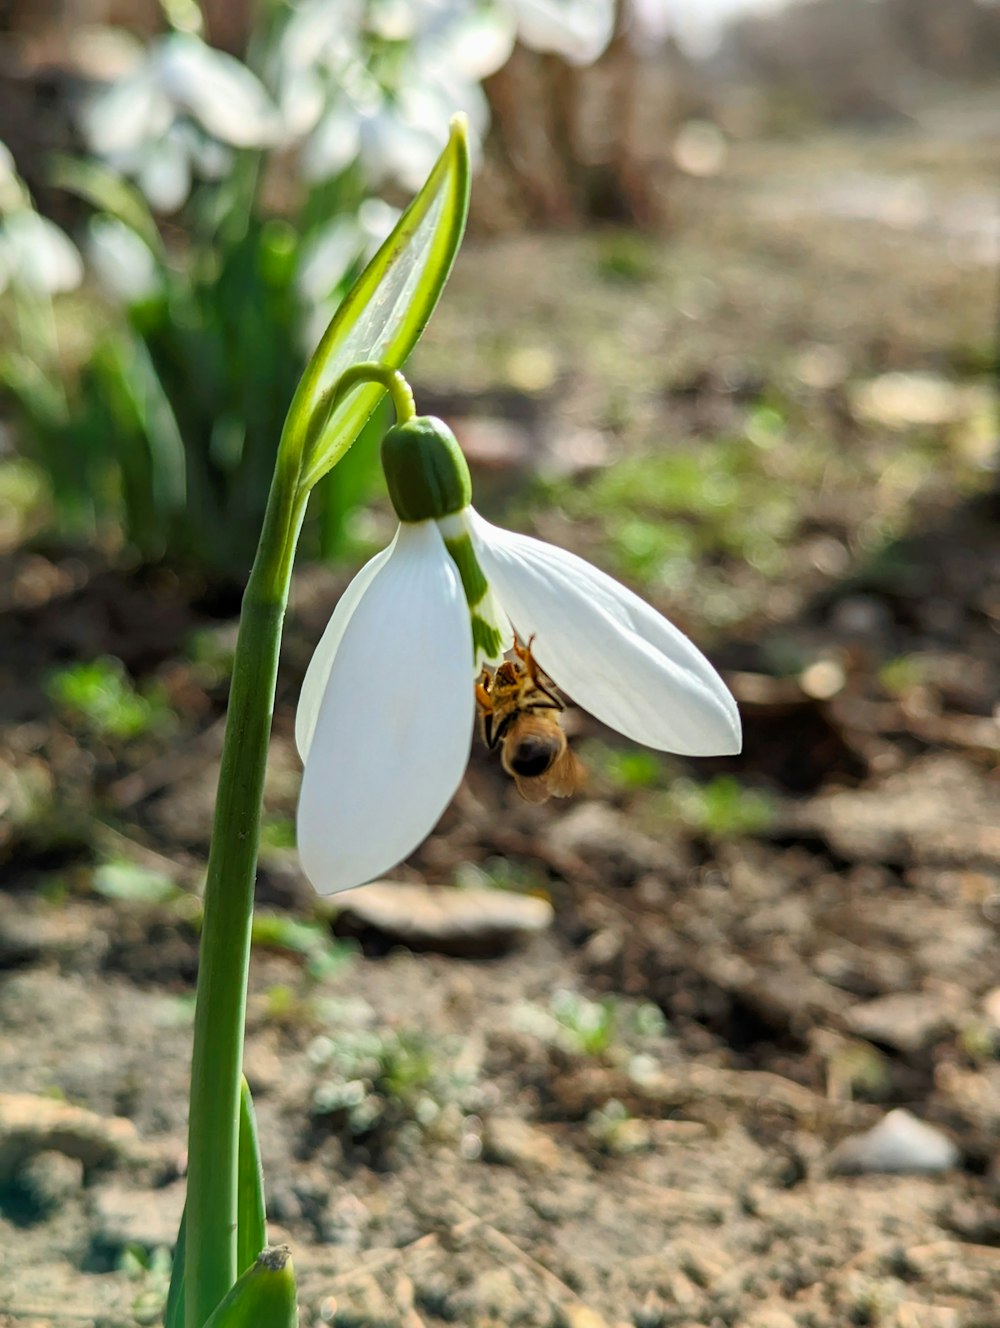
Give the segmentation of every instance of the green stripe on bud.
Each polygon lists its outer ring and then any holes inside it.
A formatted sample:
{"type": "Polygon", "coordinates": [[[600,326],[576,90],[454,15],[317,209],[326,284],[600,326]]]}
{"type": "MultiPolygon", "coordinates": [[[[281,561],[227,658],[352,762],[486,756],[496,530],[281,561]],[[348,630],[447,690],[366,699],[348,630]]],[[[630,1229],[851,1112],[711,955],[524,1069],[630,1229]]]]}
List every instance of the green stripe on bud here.
{"type": "Polygon", "coordinates": [[[502,638],[499,628],[476,609],[486,607],[489,585],[478,561],[472,541],[468,533],[444,537],[445,546],[459,573],[470,611],[474,646],[477,652],[477,658],[496,659],[501,652],[502,638]]]}
{"type": "Polygon", "coordinates": [[[436,417],[415,417],[390,429],[382,441],[381,458],[390,497],[400,521],[413,522],[441,518],[460,511],[471,503],[471,482],[467,463],[451,430],[436,417]]]}
{"type": "Polygon", "coordinates": [[[477,659],[496,660],[502,652],[503,638],[498,628],[494,625],[473,612],[471,619],[473,642],[477,659]]]}

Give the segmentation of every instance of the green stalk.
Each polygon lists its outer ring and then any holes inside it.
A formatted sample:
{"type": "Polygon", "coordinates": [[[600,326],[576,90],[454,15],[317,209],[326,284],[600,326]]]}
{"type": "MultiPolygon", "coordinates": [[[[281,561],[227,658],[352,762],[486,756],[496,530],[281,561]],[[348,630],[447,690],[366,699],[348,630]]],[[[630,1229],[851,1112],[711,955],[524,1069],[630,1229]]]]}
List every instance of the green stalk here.
{"type": "Polygon", "coordinates": [[[202,1328],[237,1279],[237,1171],[240,1091],[249,955],[261,807],[281,637],[295,548],[308,496],[295,473],[279,460],[268,502],[260,544],[242,604],[205,890],[193,1048],[189,1127],[185,1278],[185,1328],[202,1328]]]}

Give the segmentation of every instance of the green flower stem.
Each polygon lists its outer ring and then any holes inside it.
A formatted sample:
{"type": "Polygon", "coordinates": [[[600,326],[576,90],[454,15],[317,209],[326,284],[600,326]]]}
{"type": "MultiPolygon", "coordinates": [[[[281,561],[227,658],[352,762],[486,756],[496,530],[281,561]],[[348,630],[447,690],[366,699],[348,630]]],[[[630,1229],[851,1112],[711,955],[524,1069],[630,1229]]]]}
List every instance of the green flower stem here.
{"type": "MultiPolygon", "coordinates": [[[[313,459],[311,455],[331,416],[345,396],[353,389],[364,384],[378,383],[389,393],[398,425],[414,419],[416,411],[412,389],[401,372],[382,362],[370,361],[354,365],[343,374],[320,399],[310,422],[306,440],[306,465],[309,466],[313,459]]],[[[317,467],[307,472],[304,482],[305,487],[310,488],[321,478],[328,468],[317,467]]]]}
{"type": "Polygon", "coordinates": [[[332,405],[335,407],[348,392],[360,384],[373,381],[382,384],[390,394],[397,422],[402,423],[413,418],[416,412],[412,389],[401,372],[381,362],[367,361],[353,366],[341,376],[335,387],[332,405]]]}
{"type": "Polygon", "coordinates": [[[241,1073],[253,903],[262,797],[282,630],[294,553],[308,494],[294,470],[279,460],[270,495],[258,552],[244,596],[233,673],[205,891],[194,1036],[189,1126],[185,1277],[185,1328],[201,1328],[235,1283],[237,1275],[237,1167],[241,1073]]]}

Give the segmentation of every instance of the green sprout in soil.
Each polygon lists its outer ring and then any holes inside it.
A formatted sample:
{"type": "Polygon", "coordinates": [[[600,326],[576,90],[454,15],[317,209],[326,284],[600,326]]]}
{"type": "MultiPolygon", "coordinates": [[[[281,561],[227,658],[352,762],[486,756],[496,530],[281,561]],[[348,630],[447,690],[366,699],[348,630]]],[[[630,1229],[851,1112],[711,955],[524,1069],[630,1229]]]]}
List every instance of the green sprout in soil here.
{"type": "Polygon", "coordinates": [[[651,1142],[651,1132],[648,1122],[633,1116],[625,1105],[617,1099],[611,1098],[602,1107],[591,1112],[586,1121],[587,1131],[602,1151],[615,1156],[636,1152],[648,1148],[651,1142]]]}
{"type": "Polygon", "coordinates": [[[160,1322],[169,1283],[172,1262],[170,1250],[162,1247],[150,1249],[137,1243],[129,1243],[122,1248],[118,1261],[118,1271],[131,1281],[141,1285],[132,1302],[131,1311],[135,1323],[139,1325],[152,1325],[160,1322]]]}
{"type": "Polygon", "coordinates": [[[624,285],[644,285],[656,277],[658,247],[645,236],[631,231],[615,231],[603,236],[599,245],[596,261],[597,274],[604,280],[624,285]]]}
{"type": "Polygon", "coordinates": [[[343,967],[355,955],[354,947],[334,938],[324,922],[303,920],[284,914],[262,912],[257,910],[252,925],[252,944],[256,947],[281,951],[301,956],[307,960],[307,976],[316,981],[329,976],[343,967]]]}
{"type": "Polygon", "coordinates": [[[594,773],[611,785],[616,792],[631,792],[665,787],[671,766],[669,760],[659,753],[648,749],[617,747],[599,740],[593,740],[581,745],[580,754],[588,770],[594,773]]]}
{"type": "Polygon", "coordinates": [[[203,686],[210,687],[227,681],[231,677],[235,656],[235,637],[231,625],[227,624],[222,627],[205,627],[192,632],[187,641],[186,655],[196,669],[203,686]]]}
{"type": "Polygon", "coordinates": [[[878,680],[883,690],[895,697],[901,697],[921,686],[926,680],[927,671],[925,661],[918,656],[906,655],[889,660],[878,669],[878,680]]]}
{"type": "Polygon", "coordinates": [[[777,810],[773,800],[764,792],[746,787],[732,775],[720,775],[704,784],[682,779],[674,782],[665,796],[666,813],[693,831],[715,839],[763,833],[773,825],[777,810]]]}
{"type": "Polygon", "coordinates": [[[387,1029],[365,1026],[338,1029],[335,1036],[318,1036],[310,1046],[310,1056],[319,1077],[313,1095],[313,1113],[340,1128],[357,1140],[398,1145],[408,1150],[426,1140],[457,1143],[461,1138],[468,1114],[478,1107],[478,1068],[462,1056],[459,1045],[448,1039],[435,1039],[418,1029],[387,1029]]]}
{"type": "Polygon", "coordinates": [[[518,1008],[515,1019],[521,1029],[570,1055],[626,1062],[637,1056],[660,1050],[667,1030],[667,1022],[660,1008],[648,1002],[634,1002],[615,996],[608,996],[596,1001],[568,988],[554,991],[547,1008],[527,1002],[518,1008]]]}
{"type": "Polygon", "coordinates": [[[536,864],[500,856],[492,856],[477,864],[469,862],[461,863],[454,871],[454,884],[459,888],[482,888],[500,890],[518,894],[546,895],[545,876],[536,864]]]}
{"type": "Polygon", "coordinates": [[[141,866],[127,859],[110,859],[98,865],[92,873],[91,882],[94,891],[105,898],[119,901],[155,905],[174,903],[180,899],[188,900],[191,896],[164,873],[141,866]]]}
{"type": "Polygon", "coordinates": [[[295,824],[292,818],[287,816],[274,815],[264,817],[261,826],[261,836],[260,845],[262,854],[272,852],[294,849],[296,844],[295,824]]]}
{"type": "Polygon", "coordinates": [[[162,731],[172,726],[176,718],[161,687],[153,685],[139,692],[118,659],[103,657],[92,661],[74,664],[51,674],[47,682],[48,694],[55,704],[101,738],[126,740],[162,731]]]}

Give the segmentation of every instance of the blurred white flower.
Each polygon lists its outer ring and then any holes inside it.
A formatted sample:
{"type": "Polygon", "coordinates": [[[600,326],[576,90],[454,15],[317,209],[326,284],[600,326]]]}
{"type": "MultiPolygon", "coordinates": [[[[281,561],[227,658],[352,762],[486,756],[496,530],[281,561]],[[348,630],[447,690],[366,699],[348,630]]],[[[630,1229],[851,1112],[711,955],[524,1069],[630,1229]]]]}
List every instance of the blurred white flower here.
{"type": "Polygon", "coordinates": [[[233,148],[264,147],[277,142],[282,132],[281,116],[258,78],[237,59],[212,48],[190,33],[173,33],[152,43],[132,71],[93,96],[82,110],[82,129],[90,149],[114,168],[135,179],[154,209],[172,213],[187,199],[193,174],[210,179],[220,178],[229,167],[233,148]]]}
{"type": "Polygon", "coordinates": [[[27,207],[31,207],[30,197],[26,188],[18,175],[14,158],[6,144],[0,141],[0,215],[27,207]]]}
{"type": "Polygon", "coordinates": [[[0,222],[0,291],[19,284],[32,294],[49,296],[75,289],[83,279],[83,264],[76,246],[57,225],[28,206],[24,206],[3,216],[0,222]]]}
{"type": "Polygon", "coordinates": [[[83,263],[75,244],[57,225],[36,211],[29,192],[18,173],[13,156],[4,142],[0,141],[0,293],[13,284],[35,295],[49,296],[75,289],[83,279],[83,263]]]}
{"type": "Polygon", "coordinates": [[[160,288],[160,278],[156,258],[148,246],[134,230],[117,219],[103,213],[90,219],[88,230],[87,256],[98,278],[108,291],[124,303],[133,304],[152,297],[160,288]]]}
{"type": "Polygon", "coordinates": [[[577,65],[596,60],[612,37],[615,0],[404,0],[388,0],[366,7],[355,2],[338,11],[325,0],[308,0],[295,8],[267,68],[289,134],[306,135],[302,162],[309,181],[329,179],[358,159],[372,188],[391,181],[408,190],[418,187],[446,139],[450,116],[461,110],[469,120],[471,146],[474,158],[489,124],[489,107],[480,83],[507,63],[518,36],[534,49],[557,52],[577,65]]]}
{"type": "Polygon", "coordinates": [[[262,61],[262,81],[240,61],[207,45],[191,33],[173,32],[137,54],[135,65],[92,98],[83,110],[82,127],[91,150],[135,181],[158,211],[173,212],[187,199],[193,177],[218,178],[230,166],[230,149],[301,145],[303,173],[310,183],[332,179],[359,160],[372,189],[390,181],[408,190],[418,187],[446,139],[451,115],[465,112],[474,156],[488,127],[489,109],[480,83],[507,63],[518,37],[534,49],[557,52],[575,64],[595,60],[612,36],[614,0],[338,0],[304,0],[291,6],[289,16],[262,61]]]}
{"type": "Polygon", "coordinates": [[[356,216],[345,215],[335,218],[305,241],[300,252],[295,284],[307,308],[302,348],[309,354],[315,348],[335,313],[343,293],[341,286],[354,263],[368,261],[392,231],[401,212],[377,197],[361,202],[356,216]]]}
{"type": "Polygon", "coordinates": [[[360,119],[356,108],[342,99],[335,102],[322,117],[305,146],[302,158],[303,171],[308,181],[320,181],[334,177],[344,170],[357,158],[361,145],[360,119]]]}
{"type": "Polygon", "coordinates": [[[160,87],[176,108],[187,111],[214,138],[233,147],[244,148],[266,146],[278,140],[281,128],[276,108],[258,78],[240,61],[207,45],[192,35],[176,33],[164,39],[153,54],[153,65],[160,87]]]}
{"type": "Polygon", "coordinates": [[[615,16],[615,0],[509,0],[515,15],[519,39],[531,49],[559,54],[572,64],[586,65],[598,59],[609,43],[614,32],[615,16]]]}

